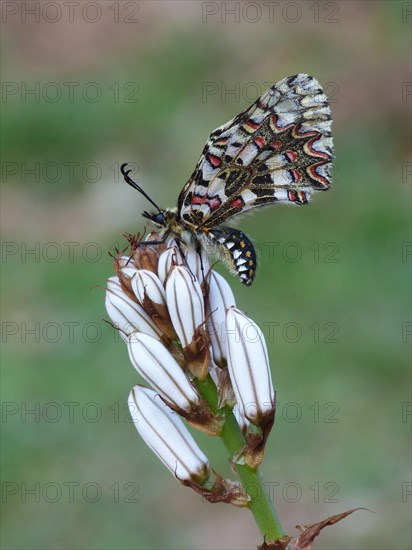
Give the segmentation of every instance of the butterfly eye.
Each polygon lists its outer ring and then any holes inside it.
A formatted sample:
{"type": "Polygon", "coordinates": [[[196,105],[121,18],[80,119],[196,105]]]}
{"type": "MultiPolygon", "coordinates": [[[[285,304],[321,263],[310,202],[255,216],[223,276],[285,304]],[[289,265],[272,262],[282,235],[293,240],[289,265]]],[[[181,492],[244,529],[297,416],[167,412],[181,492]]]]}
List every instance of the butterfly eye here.
{"type": "Polygon", "coordinates": [[[152,221],[157,224],[162,225],[162,226],[165,225],[165,220],[164,213],[161,211],[152,216],[152,221]]]}

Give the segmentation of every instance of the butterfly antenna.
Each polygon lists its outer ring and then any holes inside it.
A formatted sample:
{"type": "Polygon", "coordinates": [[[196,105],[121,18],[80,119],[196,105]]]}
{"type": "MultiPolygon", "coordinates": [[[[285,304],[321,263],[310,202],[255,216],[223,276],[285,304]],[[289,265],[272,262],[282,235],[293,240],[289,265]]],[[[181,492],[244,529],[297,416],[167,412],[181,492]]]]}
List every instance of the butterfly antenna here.
{"type": "Polygon", "coordinates": [[[126,183],[127,183],[136,190],[144,196],[160,213],[160,209],[158,206],[147,194],[129,175],[132,170],[132,169],[125,170],[128,164],[129,163],[125,163],[121,165],[120,169],[126,183]]]}

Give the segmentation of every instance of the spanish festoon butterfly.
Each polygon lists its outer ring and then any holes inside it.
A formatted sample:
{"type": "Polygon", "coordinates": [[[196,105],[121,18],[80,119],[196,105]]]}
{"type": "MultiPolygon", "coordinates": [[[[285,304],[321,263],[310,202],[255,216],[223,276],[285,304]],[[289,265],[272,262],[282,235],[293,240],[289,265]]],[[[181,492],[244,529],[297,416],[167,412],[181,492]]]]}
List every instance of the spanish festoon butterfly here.
{"type": "Polygon", "coordinates": [[[152,213],[144,212],[143,216],[153,222],[162,242],[169,237],[175,237],[177,242],[189,246],[194,246],[199,253],[203,250],[218,254],[240,278],[242,283],[249,286],[254,280],[256,269],[256,254],[252,243],[243,232],[225,225],[230,218],[255,208],[277,203],[306,204],[313,191],[323,191],[329,189],[333,156],[333,145],[331,133],[331,112],[327,98],[317,80],[305,74],[298,74],[279,81],[269,89],[246,110],[212,132],[193,173],[179,195],[177,207],[173,209],[160,209],[130,177],[125,164],[120,167],[126,181],[145,196],[158,210],[152,213]]]}

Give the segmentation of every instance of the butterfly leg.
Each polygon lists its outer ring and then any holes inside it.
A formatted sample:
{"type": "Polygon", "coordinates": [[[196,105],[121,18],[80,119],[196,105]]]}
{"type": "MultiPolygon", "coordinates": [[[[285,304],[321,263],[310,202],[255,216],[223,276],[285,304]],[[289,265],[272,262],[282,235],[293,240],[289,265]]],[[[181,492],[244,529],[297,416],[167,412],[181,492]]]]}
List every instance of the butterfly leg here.
{"type": "Polygon", "coordinates": [[[131,260],[136,249],[141,246],[156,245],[161,245],[165,243],[167,239],[168,235],[169,234],[165,234],[165,236],[160,240],[144,241],[138,242],[132,245],[131,246],[131,252],[126,264],[127,267],[128,265],[131,260]]]}
{"type": "Polygon", "coordinates": [[[190,266],[187,261],[186,255],[183,250],[181,244],[182,246],[182,242],[179,238],[175,237],[175,239],[176,245],[179,251],[184,263],[188,269],[194,280],[196,280],[196,276],[195,275],[191,269],[190,266]]]}
{"type": "Polygon", "coordinates": [[[198,255],[200,260],[200,264],[202,276],[202,280],[204,283],[205,279],[204,266],[203,262],[202,253],[202,249],[201,245],[199,241],[197,241],[196,244],[196,252],[198,255]]]}

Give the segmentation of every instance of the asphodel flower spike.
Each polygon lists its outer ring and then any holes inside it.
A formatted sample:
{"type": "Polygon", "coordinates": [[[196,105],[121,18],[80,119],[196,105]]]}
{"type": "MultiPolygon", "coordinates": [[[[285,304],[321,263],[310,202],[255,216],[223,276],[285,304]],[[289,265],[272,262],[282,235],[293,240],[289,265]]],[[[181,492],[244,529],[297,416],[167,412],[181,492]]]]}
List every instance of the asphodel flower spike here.
{"type": "Polygon", "coordinates": [[[255,516],[260,514],[271,519],[270,503],[266,497],[258,503],[244,490],[248,486],[261,485],[258,469],[274,413],[274,397],[266,351],[263,340],[252,349],[241,339],[239,327],[247,321],[253,327],[257,327],[235,308],[235,299],[227,282],[211,268],[207,259],[200,260],[196,252],[172,241],[154,246],[146,242],[159,239],[151,233],[142,247],[137,237],[130,235],[131,255],[120,252],[115,261],[116,276],[108,281],[107,309],[111,318],[123,331],[132,365],[151,389],[136,386],[129,397],[129,404],[136,427],[146,442],[176,477],[211,502],[224,502],[243,507],[248,506],[255,516]],[[209,481],[209,461],[197,446],[180,418],[184,418],[192,427],[221,438],[229,453],[228,457],[241,482],[223,478],[215,472],[215,480],[209,481]],[[266,375],[258,380],[258,368],[266,375]],[[257,364],[254,372],[252,360],[257,364]],[[253,388],[243,388],[250,383],[253,388]],[[235,343],[231,338],[237,334],[235,343]]]}
{"type": "Polygon", "coordinates": [[[137,430],[146,443],[176,478],[180,481],[184,481],[199,485],[205,482],[209,476],[209,466],[208,459],[200,449],[178,415],[167,406],[153,390],[139,386],[135,386],[129,396],[128,403],[131,416],[137,430]]]}

